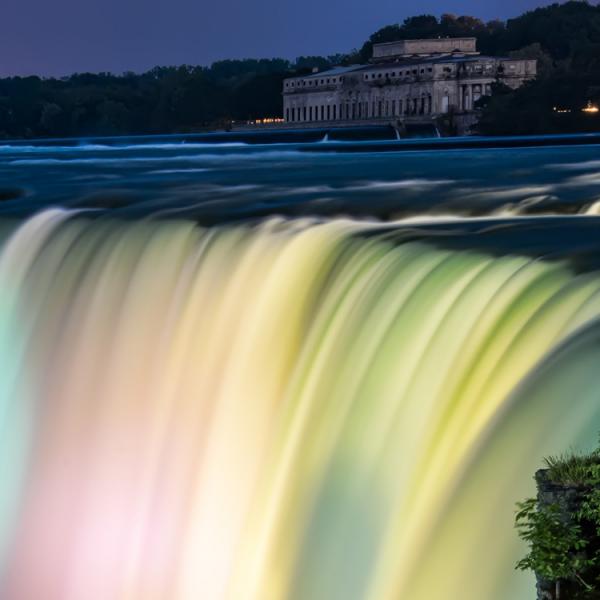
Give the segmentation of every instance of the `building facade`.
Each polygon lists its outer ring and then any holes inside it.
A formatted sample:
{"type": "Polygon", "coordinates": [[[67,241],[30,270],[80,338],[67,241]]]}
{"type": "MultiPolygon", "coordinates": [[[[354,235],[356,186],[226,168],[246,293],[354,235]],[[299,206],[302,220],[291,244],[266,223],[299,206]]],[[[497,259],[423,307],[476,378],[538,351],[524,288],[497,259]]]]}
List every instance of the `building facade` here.
{"type": "Polygon", "coordinates": [[[371,63],[367,65],[353,65],[286,79],[283,88],[284,119],[288,123],[352,123],[358,121],[398,123],[409,122],[429,122],[448,113],[461,117],[465,123],[474,122],[476,101],[484,95],[490,95],[493,82],[499,81],[514,89],[536,76],[536,61],[485,56],[477,52],[475,38],[445,38],[426,40],[408,40],[374,45],[371,63]]]}

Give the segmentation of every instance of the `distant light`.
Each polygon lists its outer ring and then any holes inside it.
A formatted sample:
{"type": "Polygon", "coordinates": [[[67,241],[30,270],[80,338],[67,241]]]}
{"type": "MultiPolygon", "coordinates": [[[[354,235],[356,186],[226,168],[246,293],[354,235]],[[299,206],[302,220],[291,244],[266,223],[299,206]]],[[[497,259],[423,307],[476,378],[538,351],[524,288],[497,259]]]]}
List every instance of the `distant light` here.
{"type": "Polygon", "coordinates": [[[267,118],[252,120],[247,123],[257,125],[266,124],[281,123],[285,121],[285,119],[277,117],[269,117],[271,118],[267,118]]]}
{"type": "Polygon", "coordinates": [[[592,104],[589,100],[587,106],[582,109],[582,112],[589,113],[599,113],[600,109],[597,105],[592,104]]]}
{"type": "Polygon", "coordinates": [[[553,111],[557,113],[570,113],[571,111],[571,109],[565,108],[560,108],[555,106],[554,108],[553,106],[553,111]]]}

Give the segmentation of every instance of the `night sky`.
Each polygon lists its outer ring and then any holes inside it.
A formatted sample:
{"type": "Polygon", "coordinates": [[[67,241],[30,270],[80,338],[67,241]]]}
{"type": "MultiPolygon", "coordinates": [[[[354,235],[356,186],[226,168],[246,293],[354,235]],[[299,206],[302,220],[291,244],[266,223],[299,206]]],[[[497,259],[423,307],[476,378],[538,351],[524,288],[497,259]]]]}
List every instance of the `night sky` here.
{"type": "Polygon", "coordinates": [[[61,75],[85,71],[140,72],[156,65],[205,64],[224,58],[275,57],[293,58],[299,55],[329,54],[347,51],[362,44],[368,36],[382,26],[402,21],[407,16],[426,13],[439,15],[444,12],[473,15],[484,19],[509,18],[529,9],[549,4],[551,0],[422,0],[415,2],[391,0],[198,0],[0,0],[2,7],[2,32],[0,36],[0,76],[19,74],[61,75]]]}

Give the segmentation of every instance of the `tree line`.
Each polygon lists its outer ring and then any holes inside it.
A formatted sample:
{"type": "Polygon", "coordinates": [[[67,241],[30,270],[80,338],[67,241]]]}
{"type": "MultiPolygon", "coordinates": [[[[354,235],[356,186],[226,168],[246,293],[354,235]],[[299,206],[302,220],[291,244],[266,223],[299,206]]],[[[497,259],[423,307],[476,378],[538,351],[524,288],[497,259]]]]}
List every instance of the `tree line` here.
{"type": "Polygon", "coordinates": [[[142,74],[83,73],[61,78],[15,77],[0,79],[0,138],[11,138],[147,134],[200,131],[216,127],[226,127],[230,122],[281,116],[281,91],[283,78],[309,72],[314,68],[325,69],[337,64],[363,63],[370,58],[373,44],[414,38],[472,36],[477,38],[479,50],[484,54],[538,59],[538,79],[513,92],[496,84],[494,96],[480,100],[482,134],[502,134],[600,130],[600,117],[580,111],[586,104],[600,102],[600,5],[578,0],[532,10],[509,21],[494,20],[486,22],[471,16],[423,15],[407,18],[402,23],[384,27],[373,34],[360,49],[329,57],[307,56],[291,61],[279,58],[217,61],[208,67],[198,66],[157,67],[142,74]]]}

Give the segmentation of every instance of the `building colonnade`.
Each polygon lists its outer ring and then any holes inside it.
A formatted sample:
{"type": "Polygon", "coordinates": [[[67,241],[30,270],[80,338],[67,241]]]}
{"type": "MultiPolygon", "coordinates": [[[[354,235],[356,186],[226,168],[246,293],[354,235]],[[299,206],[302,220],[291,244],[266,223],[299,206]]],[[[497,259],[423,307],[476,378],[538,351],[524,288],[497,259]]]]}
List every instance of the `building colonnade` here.
{"type": "Polygon", "coordinates": [[[309,122],[346,120],[357,120],[373,118],[391,118],[415,115],[429,115],[433,113],[432,97],[430,93],[418,97],[389,99],[389,98],[368,99],[354,98],[341,103],[311,104],[300,106],[287,106],[285,112],[285,121],[290,122],[309,122]]]}
{"type": "Polygon", "coordinates": [[[475,107],[475,103],[483,96],[491,96],[492,91],[491,87],[492,83],[469,83],[460,85],[459,102],[459,110],[464,111],[473,110],[475,107]]]}

